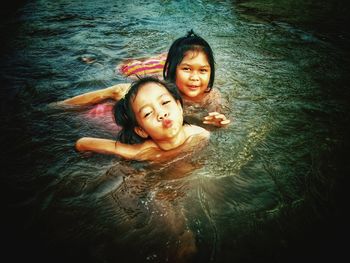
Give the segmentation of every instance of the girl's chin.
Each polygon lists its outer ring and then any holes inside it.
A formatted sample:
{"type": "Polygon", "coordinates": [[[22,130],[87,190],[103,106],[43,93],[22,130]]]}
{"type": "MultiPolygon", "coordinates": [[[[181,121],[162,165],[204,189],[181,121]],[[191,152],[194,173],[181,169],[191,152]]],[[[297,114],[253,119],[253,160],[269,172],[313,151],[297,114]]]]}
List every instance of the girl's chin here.
{"type": "Polygon", "coordinates": [[[172,127],[168,128],[166,132],[166,136],[170,139],[171,138],[176,138],[174,137],[178,136],[180,129],[181,128],[177,125],[173,125],[172,127]]]}
{"type": "Polygon", "coordinates": [[[185,94],[186,96],[192,98],[196,97],[200,94],[199,90],[194,90],[196,91],[187,91],[185,94]]]}

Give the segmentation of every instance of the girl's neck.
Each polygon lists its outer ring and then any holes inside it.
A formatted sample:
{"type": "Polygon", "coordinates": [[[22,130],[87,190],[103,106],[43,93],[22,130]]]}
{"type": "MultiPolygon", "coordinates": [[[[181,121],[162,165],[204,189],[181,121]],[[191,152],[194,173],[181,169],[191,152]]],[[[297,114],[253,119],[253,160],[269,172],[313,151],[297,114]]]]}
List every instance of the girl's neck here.
{"type": "Polygon", "coordinates": [[[179,131],[177,135],[170,139],[165,140],[161,141],[155,141],[159,148],[166,151],[174,149],[184,144],[188,136],[186,132],[185,126],[182,126],[180,131],[179,131]]]}
{"type": "Polygon", "coordinates": [[[184,94],[181,94],[182,97],[184,101],[191,102],[203,102],[209,93],[203,93],[195,97],[189,97],[184,94]]]}

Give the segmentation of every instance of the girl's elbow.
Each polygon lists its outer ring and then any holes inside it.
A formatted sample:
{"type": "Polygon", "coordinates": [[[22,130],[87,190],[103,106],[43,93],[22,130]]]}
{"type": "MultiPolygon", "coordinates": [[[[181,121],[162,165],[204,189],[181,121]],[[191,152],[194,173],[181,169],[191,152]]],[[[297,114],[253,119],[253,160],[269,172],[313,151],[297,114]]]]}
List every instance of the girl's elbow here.
{"type": "Polygon", "coordinates": [[[75,149],[78,151],[82,151],[86,150],[85,144],[86,145],[87,138],[83,137],[85,138],[81,138],[76,141],[75,145],[75,149]]]}

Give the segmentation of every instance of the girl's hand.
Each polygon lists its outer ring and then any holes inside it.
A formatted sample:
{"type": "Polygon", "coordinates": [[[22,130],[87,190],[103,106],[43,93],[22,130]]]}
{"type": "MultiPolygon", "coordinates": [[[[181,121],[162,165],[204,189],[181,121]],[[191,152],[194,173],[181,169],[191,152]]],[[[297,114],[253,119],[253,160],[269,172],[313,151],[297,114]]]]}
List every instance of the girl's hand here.
{"type": "Polygon", "coordinates": [[[115,101],[119,101],[120,99],[124,97],[130,87],[130,83],[120,83],[122,84],[117,84],[108,88],[108,97],[114,99],[115,101]]]}
{"type": "Polygon", "coordinates": [[[207,115],[209,116],[204,117],[204,121],[203,122],[204,124],[208,124],[213,125],[219,127],[223,127],[227,126],[230,122],[231,121],[227,119],[224,114],[221,114],[217,112],[211,112],[207,115]]]}

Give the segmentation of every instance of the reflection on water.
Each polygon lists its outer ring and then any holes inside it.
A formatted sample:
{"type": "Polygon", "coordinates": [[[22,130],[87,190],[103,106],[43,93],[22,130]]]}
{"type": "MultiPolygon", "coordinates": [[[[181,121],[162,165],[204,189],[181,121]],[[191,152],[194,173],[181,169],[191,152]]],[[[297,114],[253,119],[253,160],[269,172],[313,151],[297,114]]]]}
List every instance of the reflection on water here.
{"type": "Polygon", "coordinates": [[[2,176],[5,208],[6,248],[23,249],[31,257],[44,262],[114,262],[118,261],[129,262],[254,262],[265,259],[283,261],[287,258],[297,258],[304,252],[309,255],[331,244],[323,237],[337,237],[327,229],[341,224],[342,217],[328,219],[341,212],[343,201],[340,183],[343,178],[346,140],[348,116],[347,94],[349,54],[311,33],[279,21],[268,22],[241,15],[231,1],[134,1],[130,2],[102,1],[53,1],[39,0],[26,2],[15,16],[5,22],[7,41],[3,45],[1,72],[3,81],[1,109],[4,133],[1,140],[6,171],[2,176]],[[228,102],[227,111],[232,123],[227,129],[211,129],[210,145],[195,147],[194,153],[164,163],[152,164],[123,161],[112,156],[76,153],[73,143],[82,136],[113,138],[118,130],[111,115],[100,113],[111,108],[112,102],[84,108],[54,108],[51,103],[82,93],[130,80],[118,74],[114,69],[123,59],[148,56],[166,52],[171,42],[192,28],[213,46],[217,66],[215,84],[228,102]]]}

